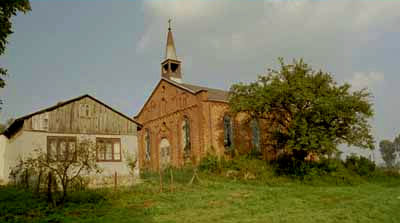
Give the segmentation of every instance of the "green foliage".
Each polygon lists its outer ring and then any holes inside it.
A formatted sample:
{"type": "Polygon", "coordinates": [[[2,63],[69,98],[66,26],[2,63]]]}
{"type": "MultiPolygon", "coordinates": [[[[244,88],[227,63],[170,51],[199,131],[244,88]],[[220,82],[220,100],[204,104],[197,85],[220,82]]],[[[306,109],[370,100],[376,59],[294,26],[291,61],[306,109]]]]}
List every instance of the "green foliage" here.
{"type": "Polygon", "coordinates": [[[202,159],[199,165],[199,170],[207,172],[215,172],[220,169],[220,162],[218,158],[218,157],[212,155],[208,155],[202,159]]]}
{"type": "MultiPolygon", "coordinates": [[[[277,176],[272,175],[261,178],[257,175],[256,179],[245,180],[238,176],[227,177],[206,172],[198,172],[203,183],[190,186],[186,184],[192,176],[193,170],[189,168],[183,169],[173,169],[175,177],[183,179],[175,181],[174,191],[166,190],[160,194],[158,184],[146,178],[143,183],[130,187],[120,188],[116,191],[112,188],[89,190],[82,192],[72,192],[64,205],[56,208],[49,207],[42,196],[35,196],[32,192],[10,187],[0,187],[0,222],[61,222],[65,223],[84,222],[102,222],[106,223],[123,222],[204,222],[220,221],[227,222],[297,222],[301,223],[326,222],[400,222],[400,215],[398,211],[398,189],[400,185],[400,176],[385,176],[386,170],[375,171],[377,175],[355,186],[350,186],[355,181],[338,186],[335,178],[325,176],[315,177],[301,181],[296,179],[284,178],[279,182],[277,176]],[[325,185],[316,179],[329,180],[325,185]]],[[[243,173],[263,168],[259,173],[272,173],[268,164],[264,161],[242,156],[234,160],[223,161],[226,169],[239,169],[238,172],[243,173]]],[[[145,172],[146,176],[154,175],[154,180],[157,180],[157,174],[145,172]]]]}
{"type": "Polygon", "coordinates": [[[260,76],[258,80],[249,84],[240,83],[232,86],[230,92],[230,107],[233,113],[243,112],[248,114],[250,118],[267,121],[270,127],[269,132],[273,139],[263,144],[270,145],[276,149],[301,150],[322,154],[330,154],[337,151],[337,144],[345,143],[365,148],[374,148],[374,141],[368,121],[373,115],[372,105],[370,101],[371,95],[366,89],[351,92],[349,84],[338,85],[333,79],[331,74],[321,71],[315,71],[302,60],[294,60],[293,64],[285,64],[280,57],[280,70],[269,69],[269,73],[264,76],[260,76]]]}
{"type": "Polygon", "coordinates": [[[389,140],[382,140],[379,145],[383,160],[385,161],[387,167],[394,167],[396,164],[396,152],[400,152],[400,135],[393,140],[393,142],[389,140]]]}
{"type": "Polygon", "coordinates": [[[23,190],[18,188],[9,186],[5,187],[0,187],[0,222],[26,222],[26,218],[33,217],[38,217],[42,215],[41,212],[47,210],[47,204],[45,200],[40,197],[36,196],[30,191],[23,190]]]}
{"type": "MultiPolygon", "coordinates": [[[[17,14],[17,12],[21,12],[25,13],[31,10],[31,8],[28,0],[2,0],[0,3],[0,56],[4,54],[6,47],[7,42],[8,44],[7,37],[13,33],[12,28],[12,23],[11,18],[17,14]]],[[[3,88],[5,85],[5,80],[3,79],[7,74],[7,69],[0,67],[0,88],[3,88]]],[[[3,103],[0,99],[0,105],[3,103]]]]}
{"type": "Polygon", "coordinates": [[[23,159],[20,159],[18,164],[11,169],[10,175],[14,184],[20,184],[27,188],[32,188],[32,178],[36,181],[35,185],[36,191],[47,191],[49,202],[54,205],[63,204],[70,190],[86,188],[87,182],[85,182],[84,176],[92,174],[99,174],[102,170],[97,163],[96,150],[97,152],[96,146],[89,140],[84,140],[79,142],[71,152],[65,153],[65,160],[57,160],[46,152],[40,148],[34,149],[34,153],[27,156],[23,159]],[[59,197],[59,199],[55,199],[58,191],[61,186],[62,193],[59,197]]]}
{"type": "Polygon", "coordinates": [[[375,163],[366,158],[361,156],[352,155],[348,157],[347,157],[344,163],[345,167],[350,170],[355,172],[359,175],[362,176],[366,176],[370,175],[374,172],[376,167],[375,163]]]}
{"type": "Polygon", "coordinates": [[[71,195],[67,198],[66,203],[83,204],[91,203],[95,204],[97,203],[106,202],[106,198],[105,194],[100,192],[96,190],[92,190],[86,189],[88,190],[84,190],[76,191],[70,194],[71,195]]]}

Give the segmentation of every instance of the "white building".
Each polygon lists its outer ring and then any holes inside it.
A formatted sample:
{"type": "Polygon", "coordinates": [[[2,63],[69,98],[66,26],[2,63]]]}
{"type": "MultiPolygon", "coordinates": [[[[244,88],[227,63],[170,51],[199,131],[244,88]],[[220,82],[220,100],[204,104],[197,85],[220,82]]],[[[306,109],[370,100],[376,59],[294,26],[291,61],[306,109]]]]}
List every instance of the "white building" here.
{"type": "Polygon", "coordinates": [[[11,168],[15,167],[19,159],[33,154],[33,150],[40,148],[47,152],[51,151],[54,157],[58,160],[62,160],[62,154],[72,149],[81,141],[86,140],[90,140],[97,145],[101,143],[102,147],[96,146],[97,150],[97,161],[99,165],[103,170],[102,175],[103,178],[112,177],[116,173],[122,180],[124,176],[139,175],[138,167],[132,171],[127,164],[128,160],[135,160],[138,154],[137,143],[137,132],[142,126],[132,119],[98,100],[88,95],[84,95],[64,102],[61,102],[53,106],[22,117],[17,119],[5,130],[4,134],[0,136],[0,180],[4,182],[8,181],[11,168]]]}

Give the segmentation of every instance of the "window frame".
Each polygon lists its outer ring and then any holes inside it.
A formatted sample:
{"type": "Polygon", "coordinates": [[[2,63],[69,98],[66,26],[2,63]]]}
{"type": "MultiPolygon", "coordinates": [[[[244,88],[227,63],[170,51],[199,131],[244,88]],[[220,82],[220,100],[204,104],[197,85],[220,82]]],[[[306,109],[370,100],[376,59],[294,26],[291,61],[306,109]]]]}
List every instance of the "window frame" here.
{"type": "Polygon", "coordinates": [[[233,149],[234,143],[234,138],[233,121],[231,115],[227,114],[223,116],[223,121],[222,119],[223,125],[223,144],[227,152],[233,149]],[[228,132],[225,123],[227,123],[226,119],[229,119],[229,127],[228,132]],[[230,142],[228,146],[228,141],[230,142]]]}
{"type": "Polygon", "coordinates": [[[77,145],[77,137],[75,136],[47,136],[47,145],[46,154],[48,161],[53,162],[61,162],[76,161],[77,157],[77,149],[76,151],[77,145]],[[61,150],[60,146],[61,142],[66,142],[66,148],[67,154],[66,158],[62,159],[61,158],[61,150]],[[50,156],[52,156],[51,149],[51,143],[52,141],[56,141],[56,151],[55,158],[53,161],[50,156]],[[70,142],[74,143],[74,147],[75,149],[72,160],[68,159],[70,152],[70,142]]]}
{"type": "Polygon", "coordinates": [[[254,149],[258,152],[262,151],[261,150],[261,133],[259,120],[254,118],[250,122],[250,126],[252,134],[251,142],[252,142],[253,149],[254,149]],[[257,134],[257,138],[256,136],[257,134]]]}
{"type": "Polygon", "coordinates": [[[112,138],[96,137],[96,162],[121,162],[122,160],[122,154],[121,139],[119,138],[112,138]],[[98,144],[101,140],[104,143],[111,143],[112,147],[112,158],[111,160],[106,158],[107,156],[107,150],[104,150],[104,159],[99,159],[99,148],[98,144]],[[115,144],[119,144],[119,159],[115,159],[115,144]]]}
{"type": "Polygon", "coordinates": [[[80,117],[89,118],[91,117],[91,108],[90,104],[86,103],[82,103],[84,104],[80,104],[79,115],[80,117]]]}
{"type": "Polygon", "coordinates": [[[145,144],[145,159],[146,161],[150,161],[151,159],[151,141],[150,130],[148,129],[146,129],[145,132],[144,140],[145,144]]]}
{"type": "Polygon", "coordinates": [[[183,140],[182,142],[182,146],[184,157],[185,158],[189,158],[191,155],[192,146],[191,139],[191,124],[190,119],[186,116],[185,115],[182,121],[182,135],[181,139],[183,140]]]}

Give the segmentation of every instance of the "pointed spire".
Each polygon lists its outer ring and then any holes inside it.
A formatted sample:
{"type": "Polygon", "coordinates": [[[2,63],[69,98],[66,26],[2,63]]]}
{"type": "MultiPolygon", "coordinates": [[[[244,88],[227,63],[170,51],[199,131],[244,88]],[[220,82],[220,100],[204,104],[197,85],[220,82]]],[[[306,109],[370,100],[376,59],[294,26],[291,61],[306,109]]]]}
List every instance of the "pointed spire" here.
{"type": "Polygon", "coordinates": [[[176,51],[174,43],[173,36],[171,30],[171,19],[168,20],[169,25],[168,32],[167,41],[166,50],[165,59],[169,59],[178,60],[177,56],[176,55],[176,51]]]}

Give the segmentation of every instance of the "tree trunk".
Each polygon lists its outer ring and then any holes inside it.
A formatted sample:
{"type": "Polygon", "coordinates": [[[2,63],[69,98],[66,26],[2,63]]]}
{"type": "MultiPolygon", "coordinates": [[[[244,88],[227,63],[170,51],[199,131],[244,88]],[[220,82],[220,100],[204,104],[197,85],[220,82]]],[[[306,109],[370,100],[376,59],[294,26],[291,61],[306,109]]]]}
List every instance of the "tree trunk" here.
{"type": "Polygon", "coordinates": [[[66,180],[63,180],[62,185],[63,189],[63,193],[60,203],[63,204],[67,196],[68,179],[64,179],[66,180]]]}
{"type": "Polygon", "coordinates": [[[42,170],[40,170],[39,173],[37,184],[36,192],[39,193],[40,191],[40,187],[42,175],[42,170]]]}
{"type": "Polygon", "coordinates": [[[49,172],[48,179],[47,195],[48,203],[52,204],[54,208],[56,206],[55,201],[53,197],[52,188],[53,180],[53,176],[51,172],[49,172]]]}

